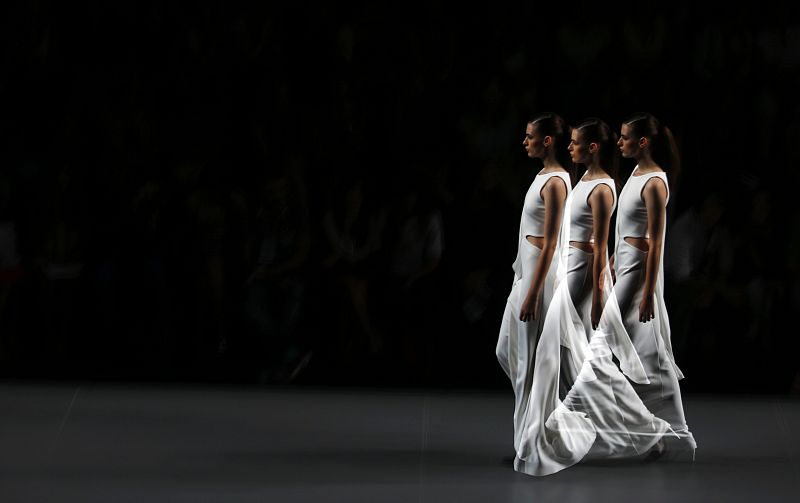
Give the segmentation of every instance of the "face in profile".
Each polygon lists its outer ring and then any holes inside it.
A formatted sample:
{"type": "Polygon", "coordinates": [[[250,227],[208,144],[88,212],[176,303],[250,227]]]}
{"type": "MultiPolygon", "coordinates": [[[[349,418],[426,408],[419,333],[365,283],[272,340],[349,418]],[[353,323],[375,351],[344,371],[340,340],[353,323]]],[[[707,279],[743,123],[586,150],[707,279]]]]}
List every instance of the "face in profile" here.
{"type": "Polygon", "coordinates": [[[525,147],[528,157],[533,158],[539,158],[543,157],[545,152],[544,139],[538,131],[538,129],[534,124],[528,123],[525,136],[523,140],[523,146],[525,147]]]}
{"type": "Polygon", "coordinates": [[[581,163],[586,164],[590,159],[589,145],[584,142],[582,132],[579,130],[572,130],[571,141],[568,147],[573,163],[581,163]]]}
{"type": "Polygon", "coordinates": [[[632,136],[632,127],[624,123],[621,127],[621,132],[620,137],[617,143],[623,158],[635,158],[639,153],[640,148],[639,143],[639,139],[632,136]]]}

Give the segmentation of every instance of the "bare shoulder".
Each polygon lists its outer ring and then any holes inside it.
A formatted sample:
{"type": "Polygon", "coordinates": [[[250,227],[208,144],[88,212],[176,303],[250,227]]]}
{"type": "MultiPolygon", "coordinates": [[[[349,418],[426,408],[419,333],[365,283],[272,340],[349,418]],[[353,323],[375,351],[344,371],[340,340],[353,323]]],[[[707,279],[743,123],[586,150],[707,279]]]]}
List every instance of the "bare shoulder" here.
{"type": "Polygon", "coordinates": [[[566,182],[559,176],[553,176],[548,180],[547,180],[541,190],[541,195],[545,200],[549,197],[555,197],[561,199],[565,199],[567,192],[566,182]]]}
{"type": "Polygon", "coordinates": [[[645,182],[641,192],[642,199],[647,203],[666,204],[668,193],[668,189],[665,182],[661,177],[655,176],[645,182]]]}
{"type": "Polygon", "coordinates": [[[588,198],[590,206],[594,203],[599,203],[611,205],[613,202],[614,196],[611,188],[608,184],[604,183],[598,183],[592,190],[588,198]]]}

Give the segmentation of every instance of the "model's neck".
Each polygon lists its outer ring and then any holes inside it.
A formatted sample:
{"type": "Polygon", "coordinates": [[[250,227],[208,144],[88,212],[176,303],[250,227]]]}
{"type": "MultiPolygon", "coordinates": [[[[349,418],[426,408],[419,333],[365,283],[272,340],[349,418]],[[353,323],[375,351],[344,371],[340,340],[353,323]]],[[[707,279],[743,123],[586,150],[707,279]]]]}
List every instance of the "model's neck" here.
{"type": "Polygon", "coordinates": [[[649,154],[648,155],[644,155],[637,159],[637,163],[639,170],[644,171],[654,171],[661,170],[661,168],[652,158],[649,154]]]}
{"type": "Polygon", "coordinates": [[[554,155],[549,155],[543,159],[543,172],[548,173],[555,171],[565,171],[564,167],[556,160],[554,155]]]}
{"type": "Polygon", "coordinates": [[[596,178],[602,176],[606,176],[606,172],[599,163],[595,162],[587,165],[587,175],[591,178],[596,178]]]}

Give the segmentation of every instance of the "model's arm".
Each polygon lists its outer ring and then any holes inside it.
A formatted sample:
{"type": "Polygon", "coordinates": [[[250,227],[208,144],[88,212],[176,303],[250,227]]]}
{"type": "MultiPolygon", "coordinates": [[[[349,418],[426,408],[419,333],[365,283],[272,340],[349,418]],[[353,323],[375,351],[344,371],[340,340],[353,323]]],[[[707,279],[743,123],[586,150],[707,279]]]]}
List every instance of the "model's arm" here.
{"type": "Polygon", "coordinates": [[[598,184],[593,190],[589,197],[588,202],[592,212],[594,244],[593,251],[592,284],[592,297],[591,320],[592,328],[597,329],[603,308],[602,287],[600,281],[601,275],[606,263],[610,222],[613,205],[613,194],[611,188],[605,184],[598,184]]]}
{"type": "Polygon", "coordinates": [[[649,237],[649,250],[646,257],[645,270],[645,277],[643,289],[643,298],[639,308],[639,316],[640,322],[648,322],[654,318],[654,295],[663,247],[663,235],[666,222],[667,189],[665,183],[659,178],[655,177],[647,181],[642,191],[642,196],[647,212],[647,225],[649,237]]]}
{"type": "Polygon", "coordinates": [[[533,279],[527,295],[520,308],[520,321],[536,320],[543,314],[539,312],[541,308],[540,301],[544,285],[557,245],[561,221],[567,195],[566,185],[560,178],[555,176],[546,182],[541,192],[545,209],[543,245],[542,252],[539,259],[534,266],[533,279]]]}

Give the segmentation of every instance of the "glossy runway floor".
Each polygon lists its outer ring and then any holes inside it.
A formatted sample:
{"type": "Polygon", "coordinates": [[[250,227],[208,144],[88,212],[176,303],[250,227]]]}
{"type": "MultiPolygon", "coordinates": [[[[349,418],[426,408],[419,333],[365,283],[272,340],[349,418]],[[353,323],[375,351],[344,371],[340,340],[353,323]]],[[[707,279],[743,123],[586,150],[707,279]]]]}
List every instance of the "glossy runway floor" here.
{"type": "Polygon", "coordinates": [[[547,478],[535,478],[515,473],[510,465],[512,399],[509,393],[410,392],[300,388],[246,389],[214,387],[142,386],[77,383],[73,385],[8,382],[0,383],[0,500],[4,502],[352,502],[515,502],[558,501],[625,502],[796,501],[800,469],[800,403],[797,399],[690,396],[685,401],[687,417],[699,444],[695,463],[639,462],[610,465],[579,465],[547,478]]]}

